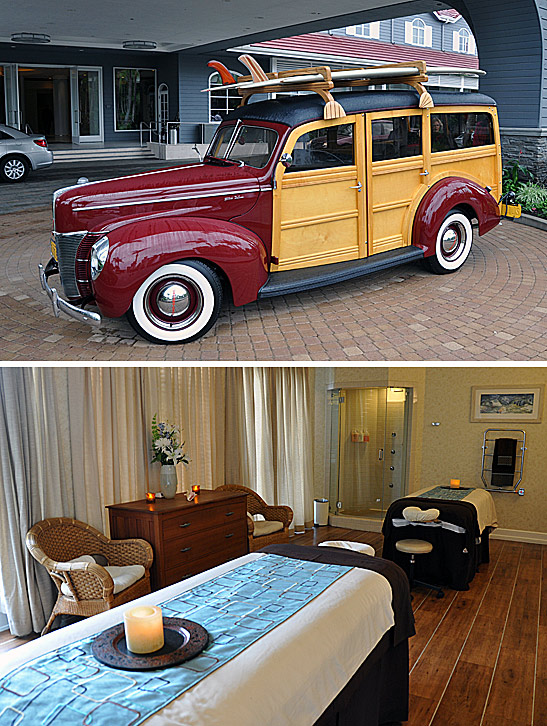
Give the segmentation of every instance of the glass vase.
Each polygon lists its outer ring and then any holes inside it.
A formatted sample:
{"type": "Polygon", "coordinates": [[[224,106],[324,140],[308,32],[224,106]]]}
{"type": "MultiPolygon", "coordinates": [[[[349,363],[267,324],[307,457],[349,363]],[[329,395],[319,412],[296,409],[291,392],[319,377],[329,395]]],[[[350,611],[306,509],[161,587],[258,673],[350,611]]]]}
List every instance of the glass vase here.
{"type": "Polygon", "coordinates": [[[160,490],[165,499],[171,499],[175,497],[177,486],[177,473],[176,466],[172,464],[166,464],[161,466],[160,479],[160,490]]]}

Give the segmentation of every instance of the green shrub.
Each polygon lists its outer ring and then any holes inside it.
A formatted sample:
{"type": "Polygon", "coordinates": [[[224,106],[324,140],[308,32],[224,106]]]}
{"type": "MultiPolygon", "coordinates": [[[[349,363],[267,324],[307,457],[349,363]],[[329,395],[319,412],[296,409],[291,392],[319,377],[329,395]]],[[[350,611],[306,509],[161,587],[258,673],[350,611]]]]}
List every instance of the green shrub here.
{"type": "Polygon", "coordinates": [[[520,185],[517,194],[517,201],[528,211],[538,216],[547,217],[547,188],[539,183],[533,182],[528,182],[520,185]]]}
{"type": "Polygon", "coordinates": [[[521,164],[517,161],[513,161],[504,168],[502,177],[503,193],[506,193],[512,191],[518,193],[523,183],[529,182],[533,180],[533,175],[528,168],[521,164]]]}

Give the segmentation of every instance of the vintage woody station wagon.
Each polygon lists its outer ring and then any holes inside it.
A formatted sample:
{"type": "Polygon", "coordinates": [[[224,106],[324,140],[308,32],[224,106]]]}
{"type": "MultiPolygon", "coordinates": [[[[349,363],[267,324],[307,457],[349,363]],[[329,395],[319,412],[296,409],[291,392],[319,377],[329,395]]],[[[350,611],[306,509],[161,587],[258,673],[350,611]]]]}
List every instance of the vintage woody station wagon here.
{"type": "Polygon", "coordinates": [[[500,223],[501,154],[495,101],[478,93],[427,93],[421,84],[427,77],[424,62],[411,66],[392,66],[367,71],[331,72],[329,67],[240,79],[238,85],[244,102],[221,123],[202,163],[77,186],[55,192],[54,203],[53,258],[41,272],[42,285],[53,301],[54,310],[100,325],[100,314],[114,318],[126,313],[131,323],[145,338],[162,343],[188,342],[201,336],[215,323],[224,290],[238,306],[260,298],[294,292],[352,278],[422,257],[433,273],[450,273],[460,268],[470,253],[474,220],[481,236],[500,223]],[[315,92],[245,104],[252,92],[315,90],[315,92]],[[350,87],[392,81],[411,85],[411,90],[381,91],[350,87]],[[66,300],[48,285],[48,277],[59,272],[66,300]],[[336,85],[352,89],[332,95],[329,91],[336,85]],[[101,314],[84,309],[89,304],[97,306],[101,314]]]}

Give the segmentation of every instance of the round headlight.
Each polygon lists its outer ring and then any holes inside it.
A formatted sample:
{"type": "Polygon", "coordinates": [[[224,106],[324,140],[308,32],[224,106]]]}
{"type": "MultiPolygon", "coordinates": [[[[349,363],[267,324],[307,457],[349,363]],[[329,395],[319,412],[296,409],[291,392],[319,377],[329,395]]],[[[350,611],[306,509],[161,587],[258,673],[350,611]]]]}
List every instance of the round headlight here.
{"type": "Polygon", "coordinates": [[[107,236],[103,236],[91,246],[91,276],[92,280],[96,280],[105,265],[109,250],[109,241],[107,236]]]}

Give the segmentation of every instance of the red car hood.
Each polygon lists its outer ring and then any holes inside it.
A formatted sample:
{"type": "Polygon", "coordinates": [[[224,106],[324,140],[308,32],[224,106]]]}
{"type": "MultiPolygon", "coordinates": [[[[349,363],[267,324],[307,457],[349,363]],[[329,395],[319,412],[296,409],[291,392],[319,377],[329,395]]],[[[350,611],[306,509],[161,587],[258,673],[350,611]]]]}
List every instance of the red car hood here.
{"type": "Polygon", "coordinates": [[[231,165],[227,166],[208,163],[202,163],[150,172],[98,182],[93,182],[72,187],[58,193],[55,203],[55,228],[57,232],[87,231],[99,231],[105,227],[131,219],[176,213],[225,219],[232,219],[249,211],[256,202],[260,188],[255,170],[250,167],[231,165]]]}

